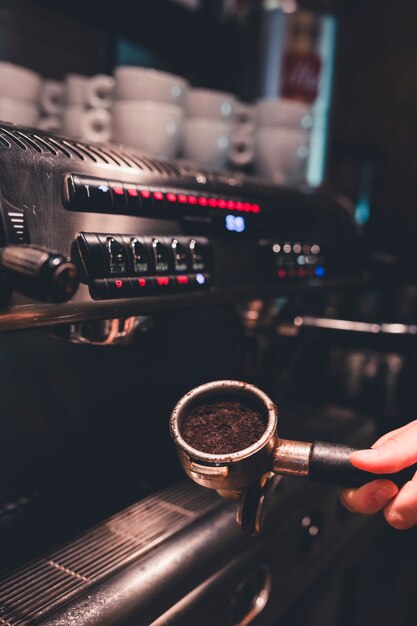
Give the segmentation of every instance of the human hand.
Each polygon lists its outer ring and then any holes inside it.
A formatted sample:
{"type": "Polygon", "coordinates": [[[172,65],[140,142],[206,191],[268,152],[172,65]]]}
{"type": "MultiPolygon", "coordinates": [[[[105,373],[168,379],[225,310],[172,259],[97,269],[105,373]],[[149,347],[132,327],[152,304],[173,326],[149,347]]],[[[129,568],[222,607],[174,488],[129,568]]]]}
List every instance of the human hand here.
{"type": "MultiPolygon", "coordinates": [[[[385,520],[395,529],[404,530],[413,527],[417,522],[417,474],[400,489],[392,482],[388,480],[375,480],[357,489],[343,489],[340,495],[341,501],[348,510],[365,514],[372,514],[384,509],[385,520]]],[[[371,449],[352,453],[350,461],[357,468],[377,474],[386,473],[393,473],[417,463],[417,420],[403,427],[388,433],[375,442],[371,449]]]]}

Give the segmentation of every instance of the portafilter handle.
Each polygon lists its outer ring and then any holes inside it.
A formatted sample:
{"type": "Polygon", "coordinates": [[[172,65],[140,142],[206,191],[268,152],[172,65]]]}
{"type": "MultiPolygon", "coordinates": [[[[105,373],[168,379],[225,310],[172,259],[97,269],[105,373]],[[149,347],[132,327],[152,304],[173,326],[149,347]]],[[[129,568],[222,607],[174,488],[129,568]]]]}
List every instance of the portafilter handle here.
{"type": "Polygon", "coordinates": [[[324,483],[347,487],[359,487],[369,482],[383,479],[390,480],[400,487],[410,480],[417,471],[417,464],[394,474],[376,474],[360,470],[354,467],[350,460],[350,456],[356,449],[344,445],[317,441],[313,443],[309,443],[286,440],[281,440],[276,449],[272,472],[263,476],[258,480],[241,491],[236,519],[244,531],[250,535],[256,535],[261,534],[267,505],[271,492],[273,492],[278,480],[284,476],[303,477],[315,482],[324,483]]]}
{"type": "Polygon", "coordinates": [[[417,465],[411,466],[401,471],[390,474],[377,474],[361,470],[353,466],[350,460],[350,456],[356,449],[344,445],[317,441],[312,444],[308,470],[308,478],[312,481],[331,484],[348,487],[359,487],[372,481],[383,479],[393,481],[399,488],[410,480],[417,471],[417,465]]]}

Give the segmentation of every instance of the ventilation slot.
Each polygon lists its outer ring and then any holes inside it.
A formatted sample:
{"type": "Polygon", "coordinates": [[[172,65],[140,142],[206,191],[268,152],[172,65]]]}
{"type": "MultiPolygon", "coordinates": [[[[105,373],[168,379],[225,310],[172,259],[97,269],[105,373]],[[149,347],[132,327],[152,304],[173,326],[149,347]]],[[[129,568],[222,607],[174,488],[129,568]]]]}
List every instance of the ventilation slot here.
{"type": "Polygon", "coordinates": [[[56,149],[49,143],[48,144],[44,137],[43,139],[35,134],[30,135],[30,137],[47,152],[48,152],[54,156],[58,156],[58,153],[56,149]]]}
{"type": "Polygon", "coordinates": [[[42,154],[43,150],[42,147],[38,144],[31,138],[27,135],[25,135],[21,132],[20,131],[16,131],[15,135],[19,137],[27,144],[37,152],[42,154]]]}
{"type": "Polygon", "coordinates": [[[99,147],[94,146],[90,144],[82,144],[80,145],[77,141],[77,147],[87,150],[96,157],[98,163],[101,159],[105,164],[110,164],[114,163],[114,159],[110,157],[99,147]]]}
{"type": "Polygon", "coordinates": [[[182,486],[171,488],[147,498],[123,511],[76,539],[0,577],[0,625],[13,626],[29,626],[71,598],[119,570],[135,559],[145,554],[196,518],[219,506],[222,500],[211,491],[199,488],[191,483],[187,483],[182,486]]]}
{"type": "Polygon", "coordinates": [[[5,136],[0,134],[0,143],[3,147],[7,148],[11,148],[11,146],[10,142],[4,137],[5,136]]]}
{"type": "Polygon", "coordinates": [[[27,148],[27,147],[25,143],[24,143],[11,132],[5,128],[1,127],[0,130],[1,133],[6,136],[9,141],[20,149],[26,152],[27,148]]]}

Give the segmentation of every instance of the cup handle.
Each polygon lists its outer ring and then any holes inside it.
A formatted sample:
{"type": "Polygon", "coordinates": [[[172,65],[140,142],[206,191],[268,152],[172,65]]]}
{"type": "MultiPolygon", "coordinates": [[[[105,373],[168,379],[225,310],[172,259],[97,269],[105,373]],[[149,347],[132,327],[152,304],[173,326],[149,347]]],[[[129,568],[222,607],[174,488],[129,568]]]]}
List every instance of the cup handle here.
{"type": "Polygon", "coordinates": [[[112,106],[115,82],[111,76],[103,75],[99,74],[89,79],[86,86],[86,102],[88,107],[95,109],[108,109],[112,106]]]}
{"type": "Polygon", "coordinates": [[[60,115],[64,106],[65,94],[65,88],[64,84],[57,81],[46,80],[43,85],[40,96],[40,105],[44,112],[49,115],[60,115]]]}
{"type": "Polygon", "coordinates": [[[92,109],[84,112],[80,125],[81,135],[84,140],[94,142],[106,142],[111,140],[112,132],[112,118],[110,112],[104,109],[92,109]]]}

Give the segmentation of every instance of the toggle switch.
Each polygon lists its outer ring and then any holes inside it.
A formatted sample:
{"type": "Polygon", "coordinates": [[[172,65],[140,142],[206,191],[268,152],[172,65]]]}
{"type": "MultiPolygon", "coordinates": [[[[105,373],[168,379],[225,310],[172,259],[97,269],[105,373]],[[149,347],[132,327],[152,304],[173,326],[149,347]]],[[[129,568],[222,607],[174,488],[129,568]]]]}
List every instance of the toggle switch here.
{"type": "Polygon", "coordinates": [[[127,257],[125,248],[120,241],[119,241],[114,237],[108,236],[105,240],[105,254],[107,270],[110,276],[123,275],[127,273],[127,257]]]}

